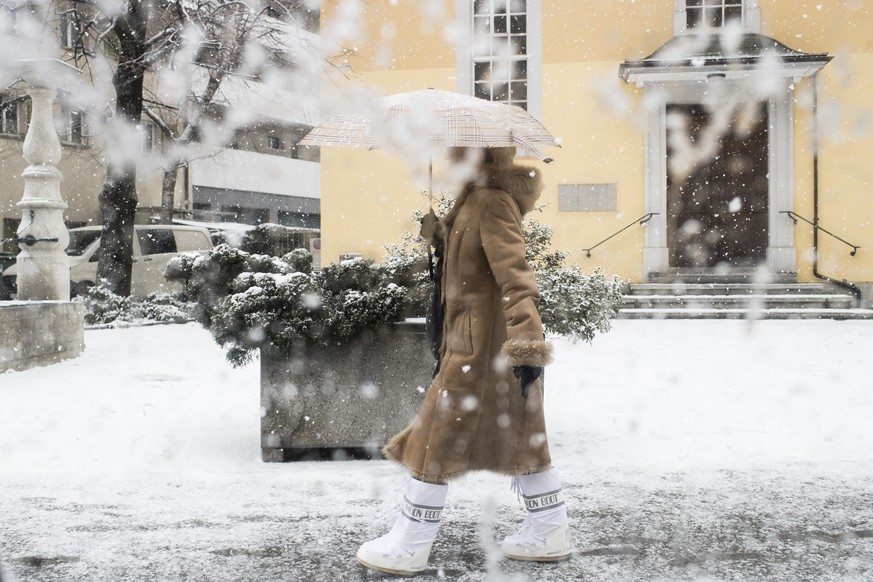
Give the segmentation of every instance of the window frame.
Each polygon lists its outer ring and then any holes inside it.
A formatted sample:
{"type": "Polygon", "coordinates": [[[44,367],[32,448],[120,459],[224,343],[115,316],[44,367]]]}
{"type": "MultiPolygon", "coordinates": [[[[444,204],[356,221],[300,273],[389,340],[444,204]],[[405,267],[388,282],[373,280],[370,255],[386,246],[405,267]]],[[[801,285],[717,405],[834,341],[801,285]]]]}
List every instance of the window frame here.
{"type": "Polygon", "coordinates": [[[84,111],[75,109],[65,109],[64,114],[64,127],[65,133],[64,138],[64,142],[68,144],[81,145],[87,145],[86,126],[86,117],[84,111]]]}
{"type": "MultiPolygon", "coordinates": [[[[526,0],[526,52],[525,59],[512,59],[517,61],[526,60],[527,90],[527,111],[540,120],[542,116],[542,21],[541,0],[526,0]]],[[[475,95],[475,82],[474,27],[473,0],[456,0],[456,16],[461,36],[459,40],[456,55],[457,91],[469,95],[475,95]]]]}
{"type": "Polygon", "coordinates": [[[87,36],[81,15],[76,10],[70,10],[61,14],[60,35],[60,43],[62,48],[85,53],[88,47],[86,46],[87,36]]]}
{"type": "Polygon", "coordinates": [[[473,5],[473,94],[477,97],[527,108],[527,64],[528,60],[527,47],[527,4],[525,0],[474,0],[473,5]],[[480,34],[488,40],[486,51],[479,53],[483,43],[476,37],[480,34]],[[478,3],[488,4],[487,8],[481,12],[475,12],[478,3]],[[523,10],[514,5],[523,3],[523,10]],[[508,70],[502,70],[504,64],[508,64],[508,70]],[[495,72],[501,76],[494,77],[495,72]]]}
{"type": "Polygon", "coordinates": [[[141,151],[148,153],[153,152],[156,146],[155,131],[156,125],[152,122],[144,121],[140,123],[141,135],[141,151]]]}
{"type": "Polygon", "coordinates": [[[760,33],[760,13],[758,0],[676,0],[674,15],[674,35],[695,34],[712,34],[723,29],[726,21],[724,18],[725,8],[737,6],[741,12],[739,21],[744,33],[760,33]],[[706,24],[695,26],[688,26],[689,20],[689,9],[698,10],[703,14],[707,7],[707,3],[712,3],[708,6],[712,10],[721,10],[722,17],[721,24],[717,26],[711,26],[706,24]],[[692,1],[696,5],[689,5],[692,1]]]}
{"type": "Polygon", "coordinates": [[[20,105],[22,101],[19,99],[11,99],[5,103],[0,104],[0,135],[13,136],[21,136],[21,121],[22,113],[20,105]],[[7,112],[14,112],[14,131],[9,131],[9,128],[7,124],[7,112]]]}
{"type": "Polygon", "coordinates": [[[72,108],[64,102],[60,108],[60,115],[55,117],[56,129],[59,138],[62,144],[83,147],[88,146],[87,123],[87,116],[84,110],[72,108]]]}
{"type": "Polygon", "coordinates": [[[729,22],[734,21],[742,22],[744,8],[742,0],[686,0],[685,4],[686,18],[686,29],[690,30],[719,29],[729,26],[729,22]]]}
{"type": "Polygon", "coordinates": [[[268,150],[273,151],[285,152],[286,150],[284,143],[281,137],[277,135],[266,135],[266,146],[268,150]]]}

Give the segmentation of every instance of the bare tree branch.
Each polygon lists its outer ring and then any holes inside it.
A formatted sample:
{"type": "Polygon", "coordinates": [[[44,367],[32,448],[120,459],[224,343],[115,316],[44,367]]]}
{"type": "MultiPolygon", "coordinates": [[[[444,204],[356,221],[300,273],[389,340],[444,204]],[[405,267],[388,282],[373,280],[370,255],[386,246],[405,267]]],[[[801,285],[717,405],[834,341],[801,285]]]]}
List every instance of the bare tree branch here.
{"type": "Polygon", "coordinates": [[[144,108],[144,112],[159,128],[166,137],[172,140],[178,139],[177,137],[169,126],[151,107],[145,106],[144,108]]]}
{"type": "Polygon", "coordinates": [[[148,50],[159,42],[165,40],[169,36],[176,34],[179,30],[172,28],[168,28],[156,34],[144,42],[147,51],[148,50]]]}

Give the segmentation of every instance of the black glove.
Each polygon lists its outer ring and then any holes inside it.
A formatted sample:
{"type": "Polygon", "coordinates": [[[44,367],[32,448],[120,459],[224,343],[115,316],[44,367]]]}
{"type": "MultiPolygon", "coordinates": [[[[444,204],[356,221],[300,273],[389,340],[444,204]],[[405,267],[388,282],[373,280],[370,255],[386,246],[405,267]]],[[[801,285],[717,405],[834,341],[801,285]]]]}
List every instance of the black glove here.
{"type": "Polygon", "coordinates": [[[528,398],[530,386],[543,374],[543,367],[525,366],[517,366],[513,368],[514,376],[520,381],[522,393],[522,396],[526,399],[528,398]]]}

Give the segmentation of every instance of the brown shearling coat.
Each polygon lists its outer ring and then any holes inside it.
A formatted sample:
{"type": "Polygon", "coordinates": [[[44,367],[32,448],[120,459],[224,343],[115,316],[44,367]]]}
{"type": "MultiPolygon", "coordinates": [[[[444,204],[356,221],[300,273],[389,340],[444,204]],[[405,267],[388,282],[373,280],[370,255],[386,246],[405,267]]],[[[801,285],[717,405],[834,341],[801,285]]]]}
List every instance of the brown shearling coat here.
{"type": "Polygon", "coordinates": [[[513,375],[513,365],[545,366],[551,359],[551,345],[545,342],[537,306],[540,297],[533,271],[526,262],[521,225],[522,215],[531,210],[542,190],[540,175],[536,170],[514,165],[510,160],[499,166],[483,166],[479,179],[465,189],[443,221],[445,236],[443,275],[444,326],[440,368],[413,423],[392,439],[383,450],[386,457],[404,465],[417,480],[440,484],[474,470],[487,470],[513,476],[544,471],[551,467],[544,420],[542,384],[537,379],[526,401],[522,396],[519,380],[513,375]]]}

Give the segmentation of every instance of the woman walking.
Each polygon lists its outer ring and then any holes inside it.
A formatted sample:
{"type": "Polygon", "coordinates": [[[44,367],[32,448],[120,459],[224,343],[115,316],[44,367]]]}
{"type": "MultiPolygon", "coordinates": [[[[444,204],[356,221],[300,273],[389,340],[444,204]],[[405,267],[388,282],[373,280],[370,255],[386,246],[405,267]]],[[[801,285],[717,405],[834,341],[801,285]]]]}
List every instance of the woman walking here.
{"type": "Polygon", "coordinates": [[[571,554],[567,516],[557,472],[552,468],[544,422],[541,374],[551,358],[551,345],[545,341],[537,306],[540,297],[533,271],[526,262],[521,218],[532,209],[543,187],[537,170],[512,164],[516,148],[453,148],[450,158],[456,165],[479,156],[476,175],[462,190],[448,214],[437,225],[433,243],[442,250],[441,271],[442,308],[444,320],[438,372],[413,423],[394,437],[383,450],[386,457],[404,466],[411,474],[396,523],[386,535],[361,545],[356,559],[369,568],[396,574],[413,574],[424,569],[440,524],[449,482],[471,471],[487,470],[516,478],[528,512],[521,530],[503,540],[502,549],[507,558],[538,561],[564,560],[571,554]]]}

